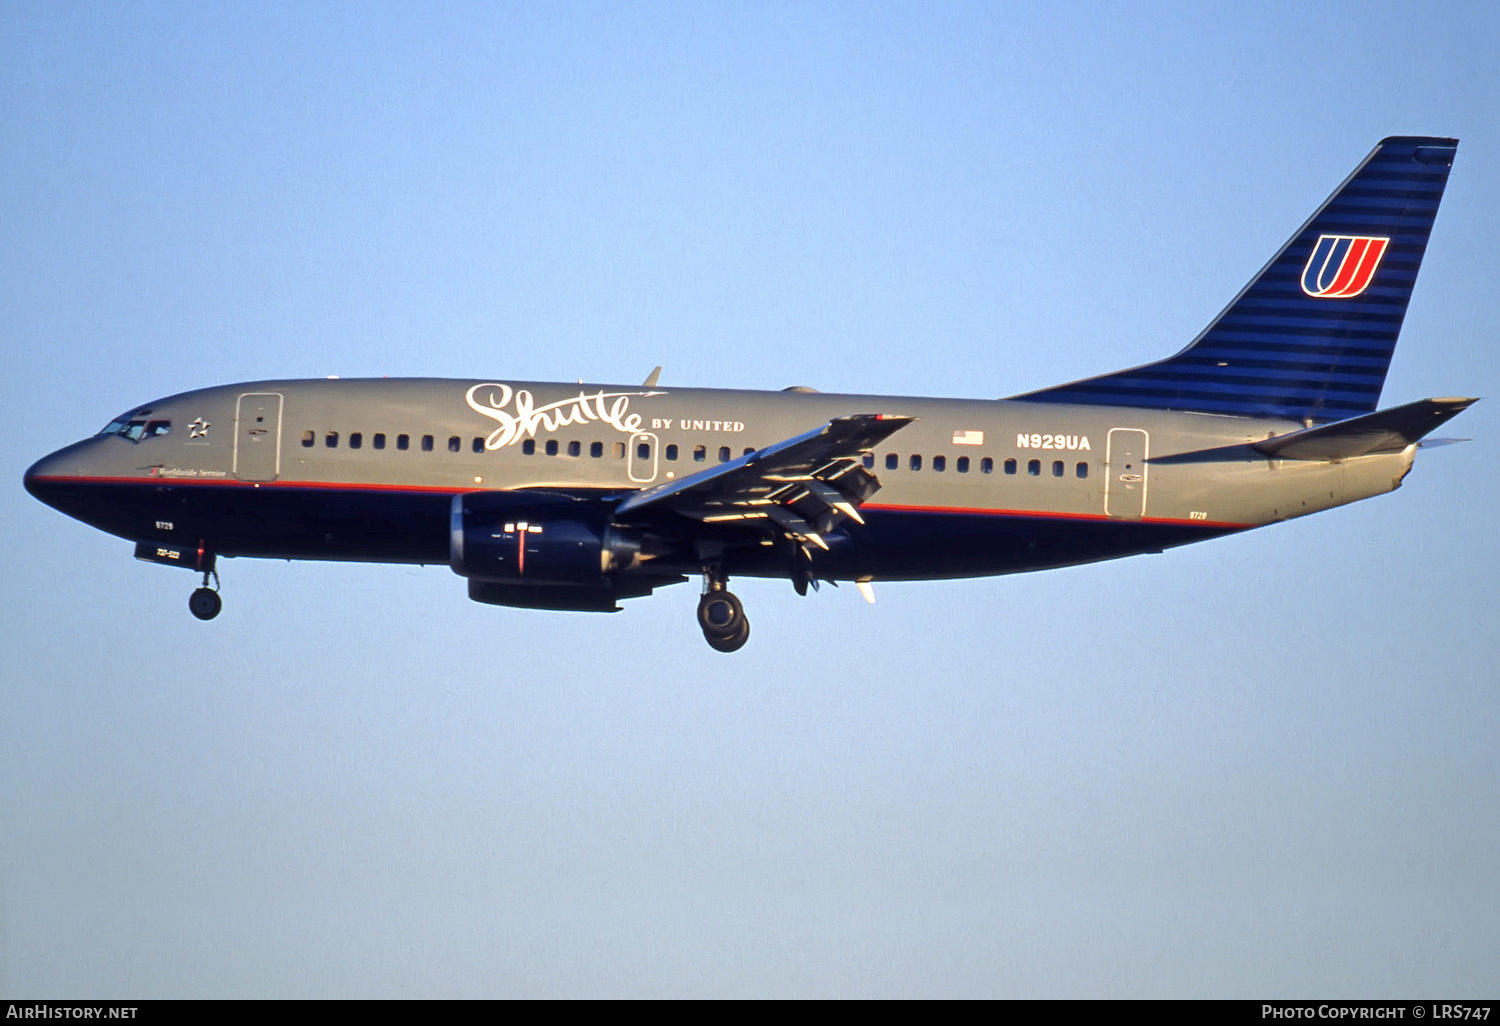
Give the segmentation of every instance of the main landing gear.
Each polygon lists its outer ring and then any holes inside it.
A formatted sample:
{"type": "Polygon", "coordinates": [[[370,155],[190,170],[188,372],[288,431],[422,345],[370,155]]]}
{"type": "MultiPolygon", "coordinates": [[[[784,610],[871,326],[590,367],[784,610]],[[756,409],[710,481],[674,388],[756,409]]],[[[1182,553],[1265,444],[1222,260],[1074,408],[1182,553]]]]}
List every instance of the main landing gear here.
{"type": "Polygon", "coordinates": [[[697,617],[709,646],[720,652],[733,652],[744,646],[749,636],[749,623],[740,599],[727,589],[727,577],[718,568],[706,568],[704,591],[698,605],[697,617]]]}
{"type": "Polygon", "coordinates": [[[222,601],[218,592],[219,582],[216,570],[205,570],[203,576],[203,584],[191,594],[188,605],[191,612],[196,618],[206,621],[215,618],[221,611],[222,601]],[[209,587],[210,577],[213,582],[213,588],[209,587]]]}

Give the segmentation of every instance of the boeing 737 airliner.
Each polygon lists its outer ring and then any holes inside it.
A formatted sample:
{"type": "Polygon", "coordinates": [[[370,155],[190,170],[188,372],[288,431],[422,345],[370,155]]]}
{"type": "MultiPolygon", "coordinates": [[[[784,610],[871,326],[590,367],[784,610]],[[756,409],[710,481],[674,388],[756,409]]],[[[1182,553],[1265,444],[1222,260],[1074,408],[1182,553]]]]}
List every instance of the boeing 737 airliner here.
{"type": "Polygon", "coordinates": [[[29,492],[62,512],[134,543],[137,557],[202,573],[189,608],[205,621],[219,613],[219,556],[450,564],[477,602],[551,610],[616,611],[618,602],[702,575],[698,622],[713,648],[733,652],[748,640],[749,622],[727,583],[732,575],[787,577],[800,595],[823,581],[875,581],[955,578],[1038,570],[1155,551],[1253,528],[1394,490],[1410,470],[1420,439],[1475,400],[1436,397],[1378,411],[1379,397],[1456,150],[1456,139],[1386,138],[1186,350],[1156,363],[997,401],[828,394],[797,387],[778,393],[661,387],[654,372],[642,386],[529,383],[506,380],[270,380],[189,391],[130,409],[97,434],[38,461],[24,476],[29,492]]]}

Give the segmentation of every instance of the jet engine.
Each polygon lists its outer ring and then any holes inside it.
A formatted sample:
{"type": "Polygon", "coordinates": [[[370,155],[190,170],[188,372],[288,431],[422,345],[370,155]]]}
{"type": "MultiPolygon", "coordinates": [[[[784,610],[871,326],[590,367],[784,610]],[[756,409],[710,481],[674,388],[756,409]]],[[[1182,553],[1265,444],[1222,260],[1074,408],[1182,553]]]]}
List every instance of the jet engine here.
{"type": "Polygon", "coordinates": [[[612,525],[607,507],[597,501],[557,494],[525,494],[494,492],[457,495],[452,501],[450,525],[450,565],[455,573],[475,581],[515,585],[603,586],[607,575],[630,569],[640,564],[642,539],[639,532],[612,525]]]}

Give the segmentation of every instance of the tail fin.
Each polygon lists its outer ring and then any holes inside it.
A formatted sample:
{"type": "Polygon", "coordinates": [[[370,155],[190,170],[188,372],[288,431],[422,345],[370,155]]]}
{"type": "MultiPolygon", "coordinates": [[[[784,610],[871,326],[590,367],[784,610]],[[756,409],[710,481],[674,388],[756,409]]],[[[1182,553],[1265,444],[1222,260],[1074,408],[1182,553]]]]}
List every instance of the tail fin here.
{"type": "Polygon", "coordinates": [[[1456,150],[1455,138],[1395,137],[1384,139],[1220,315],[1185,350],[1163,361],[1015,397],[1031,401],[1139,407],[1328,422],[1375,411],[1456,150]]]}

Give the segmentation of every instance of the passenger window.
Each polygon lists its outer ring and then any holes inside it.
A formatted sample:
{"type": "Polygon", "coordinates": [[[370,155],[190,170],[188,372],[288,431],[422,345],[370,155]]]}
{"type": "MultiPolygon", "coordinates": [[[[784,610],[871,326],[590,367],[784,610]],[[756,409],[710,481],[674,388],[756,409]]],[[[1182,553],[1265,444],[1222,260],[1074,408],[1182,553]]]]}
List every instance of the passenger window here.
{"type": "Polygon", "coordinates": [[[887,470],[894,470],[898,469],[899,463],[899,457],[896,453],[891,453],[886,455],[885,466],[887,470]]]}
{"type": "Polygon", "coordinates": [[[909,463],[909,469],[913,471],[920,471],[922,468],[922,456],[918,454],[914,454],[910,456],[909,463]]]}
{"type": "Polygon", "coordinates": [[[302,446],[308,448],[313,447],[315,440],[315,432],[311,430],[307,430],[302,433],[301,440],[302,446]]]}
{"type": "Polygon", "coordinates": [[[448,450],[452,453],[459,453],[461,450],[461,439],[457,436],[450,436],[448,443],[448,450]]]}
{"type": "Polygon", "coordinates": [[[727,463],[731,458],[731,449],[727,446],[720,446],[718,453],[718,459],[720,463],[727,463]]]}
{"type": "Polygon", "coordinates": [[[872,452],[867,452],[863,454],[861,462],[865,469],[874,469],[875,457],[872,452]]]}
{"type": "Polygon", "coordinates": [[[472,439],[471,446],[472,453],[479,454],[484,451],[484,438],[476,436],[472,439]]]}
{"type": "Polygon", "coordinates": [[[693,455],[694,462],[704,462],[706,459],[706,447],[702,445],[694,446],[693,455]]]}
{"type": "Polygon", "coordinates": [[[384,450],[386,446],[386,435],[383,433],[376,433],[372,439],[373,448],[377,450],[384,450]]]}
{"type": "Polygon", "coordinates": [[[984,457],[981,461],[981,471],[985,474],[992,474],[994,465],[992,457],[984,457]]]}
{"type": "Polygon", "coordinates": [[[668,444],[665,449],[665,456],[668,461],[676,461],[678,458],[678,446],[675,444],[668,444]]]}
{"type": "Polygon", "coordinates": [[[1028,460],[1027,469],[1028,475],[1033,476],[1040,476],[1041,470],[1041,465],[1040,461],[1036,459],[1028,460]]]}
{"type": "Polygon", "coordinates": [[[358,432],[352,432],[349,437],[349,447],[352,449],[358,449],[362,447],[362,433],[358,432]]]}
{"type": "Polygon", "coordinates": [[[1063,461],[1059,460],[1052,463],[1052,473],[1054,477],[1059,478],[1063,477],[1065,472],[1065,466],[1063,461]]]}
{"type": "Polygon", "coordinates": [[[591,458],[602,458],[604,449],[603,443],[599,441],[593,441],[590,447],[590,454],[591,458]]]}
{"type": "Polygon", "coordinates": [[[1015,475],[1017,472],[1017,461],[1013,458],[1005,459],[1003,466],[1005,475],[1015,475]]]}
{"type": "Polygon", "coordinates": [[[522,449],[523,455],[531,456],[535,454],[536,447],[534,439],[525,439],[522,444],[522,449]]]}
{"type": "Polygon", "coordinates": [[[624,459],[626,454],[626,444],[623,442],[616,442],[613,446],[613,454],[615,459],[624,459]]]}
{"type": "Polygon", "coordinates": [[[651,451],[649,443],[637,443],[637,460],[649,460],[651,451]]]}
{"type": "Polygon", "coordinates": [[[397,449],[401,451],[407,451],[409,448],[409,436],[406,434],[401,434],[397,436],[397,449]]]}
{"type": "Polygon", "coordinates": [[[1076,466],[1076,477],[1079,479],[1086,479],[1088,476],[1088,464],[1085,462],[1079,462],[1076,466]]]}
{"type": "Polygon", "coordinates": [[[325,436],[325,446],[328,448],[336,448],[338,444],[338,432],[334,431],[330,431],[325,436]]]}
{"type": "Polygon", "coordinates": [[[946,470],[946,457],[942,455],[938,455],[933,458],[932,465],[934,472],[942,472],[946,470]]]}
{"type": "Polygon", "coordinates": [[[750,456],[757,450],[752,446],[748,446],[743,449],[742,454],[744,456],[750,456]]]}
{"type": "Polygon", "coordinates": [[[434,437],[431,435],[423,435],[421,442],[421,449],[425,452],[432,452],[434,449],[434,437]]]}
{"type": "Polygon", "coordinates": [[[575,440],[568,443],[568,455],[575,458],[581,456],[581,443],[575,440]]]}
{"type": "Polygon", "coordinates": [[[553,439],[549,439],[545,444],[545,451],[547,456],[556,456],[559,451],[559,444],[557,440],[553,439]]]}
{"type": "Polygon", "coordinates": [[[955,468],[958,473],[965,474],[969,472],[970,462],[970,458],[966,456],[957,457],[955,468]]]}

